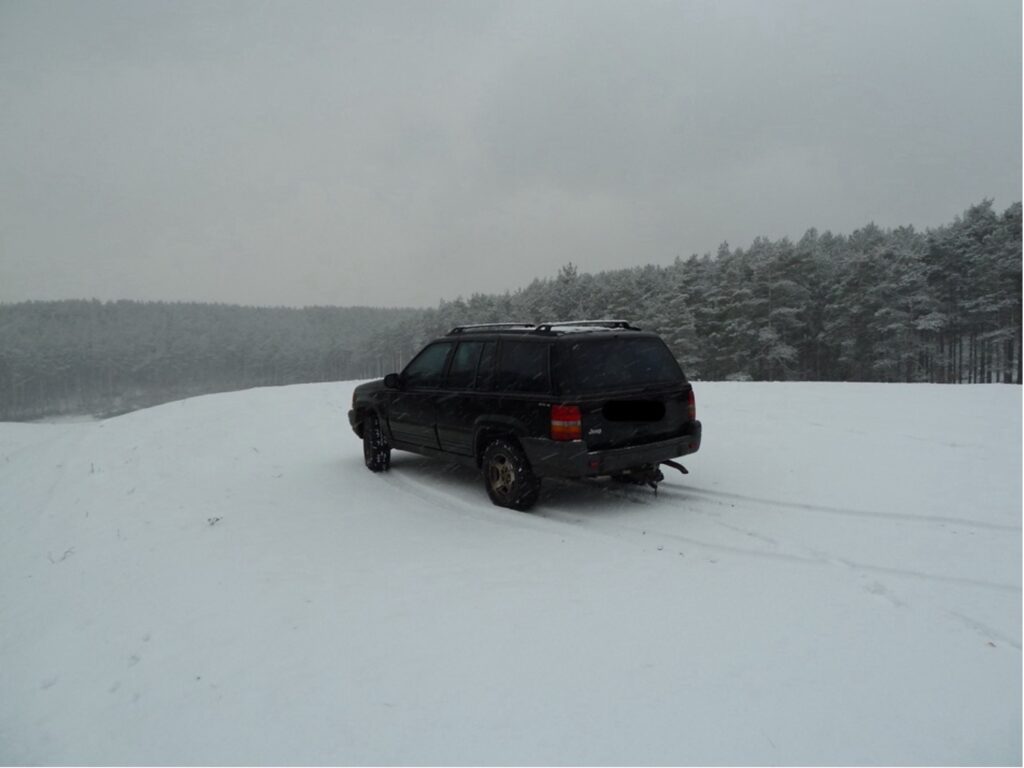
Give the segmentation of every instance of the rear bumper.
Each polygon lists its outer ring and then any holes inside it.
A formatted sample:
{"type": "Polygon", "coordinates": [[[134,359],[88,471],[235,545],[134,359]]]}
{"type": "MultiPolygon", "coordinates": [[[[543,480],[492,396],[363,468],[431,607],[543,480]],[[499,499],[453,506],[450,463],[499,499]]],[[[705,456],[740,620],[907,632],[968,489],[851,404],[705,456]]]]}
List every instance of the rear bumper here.
{"type": "Polygon", "coordinates": [[[520,441],[535,474],[541,477],[583,477],[613,474],[647,464],[657,464],[663,461],[694,453],[699,450],[702,432],[701,422],[696,421],[689,424],[687,433],[663,441],[616,449],[589,451],[584,441],[560,442],[542,438],[521,438],[520,441]]]}

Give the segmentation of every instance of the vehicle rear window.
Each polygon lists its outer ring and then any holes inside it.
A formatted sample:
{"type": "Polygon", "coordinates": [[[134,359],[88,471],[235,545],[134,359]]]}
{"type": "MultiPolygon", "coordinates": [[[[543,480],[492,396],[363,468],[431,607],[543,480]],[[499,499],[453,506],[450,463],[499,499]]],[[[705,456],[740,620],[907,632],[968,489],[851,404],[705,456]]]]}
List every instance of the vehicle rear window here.
{"type": "Polygon", "coordinates": [[[520,392],[546,392],[550,390],[548,370],[548,344],[504,340],[502,344],[497,374],[497,388],[503,391],[520,392]]]}
{"type": "Polygon", "coordinates": [[[582,340],[570,345],[570,387],[573,392],[584,393],[627,388],[683,380],[684,374],[667,346],[658,338],[617,338],[596,340],[582,340]]]}

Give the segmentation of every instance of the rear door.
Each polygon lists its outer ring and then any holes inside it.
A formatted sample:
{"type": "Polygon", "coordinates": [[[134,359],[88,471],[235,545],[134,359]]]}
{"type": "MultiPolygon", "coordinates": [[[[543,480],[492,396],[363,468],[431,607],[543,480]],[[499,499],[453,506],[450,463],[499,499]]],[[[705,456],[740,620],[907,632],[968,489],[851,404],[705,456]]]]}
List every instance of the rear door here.
{"type": "Polygon", "coordinates": [[[472,456],[474,423],[479,411],[479,398],[476,392],[477,374],[481,359],[489,345],[492,358],[496,341],[474,340],[461,340],[454,352],[448,369],[443,393],[438,397],[436,414],[437,434],[440,446],[444,451],[472,456]]]}
{"type": "Polygon", "coordinates": [[[684,434],[691,419],[689,403],[690,387],[680,367],[663,341],[655,336],[616,335],[612,337],[580,338],[562,346],[562,367],[565,377],[562,399],[580,404],[583,435],[589,450],[609,449],[660,441],[684,434]]]}

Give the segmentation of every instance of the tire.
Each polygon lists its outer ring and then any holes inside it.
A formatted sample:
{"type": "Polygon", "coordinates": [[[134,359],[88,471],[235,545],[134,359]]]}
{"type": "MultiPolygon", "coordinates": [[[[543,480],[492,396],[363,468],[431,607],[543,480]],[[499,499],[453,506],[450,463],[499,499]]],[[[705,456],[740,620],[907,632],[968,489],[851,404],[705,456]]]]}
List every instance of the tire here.
{"type": "Polygon", "coordinates": [[[364,418],[363,427],[363,439],[364,461],[367,468],[374,472],[379,472],[388,470],[390,466],[391,449],[385,437],[379,420],[376,414],[371,413],[364,418]]]}
{"type": "Polygon", "coordinates": [[[484,451],[482,464],[484,484],[490,498],[495,505],[523,511],[532,507],[538,498],[540,487],[540,479],[535,476],[524,453],[515,443],[506,439],[499,439],[490,443],[484,451]]]}

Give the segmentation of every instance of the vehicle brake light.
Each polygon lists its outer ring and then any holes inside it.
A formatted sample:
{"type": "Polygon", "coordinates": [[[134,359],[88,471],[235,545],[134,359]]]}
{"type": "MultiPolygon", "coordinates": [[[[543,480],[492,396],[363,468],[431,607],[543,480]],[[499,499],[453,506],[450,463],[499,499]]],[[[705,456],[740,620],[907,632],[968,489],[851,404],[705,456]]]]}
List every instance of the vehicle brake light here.
{"type": "Polygon", "coordinates": [[[552,405],[551,410],[551,439],[558,441],[582,440],[581,412],[579,406],[559,405],[552,405]]]}
{"type": "Polygon", "coordinates": [[[687,391],[688,420],[692,421],[696,420],[696,411],[695,396],[692,388],[687,391]]]}

